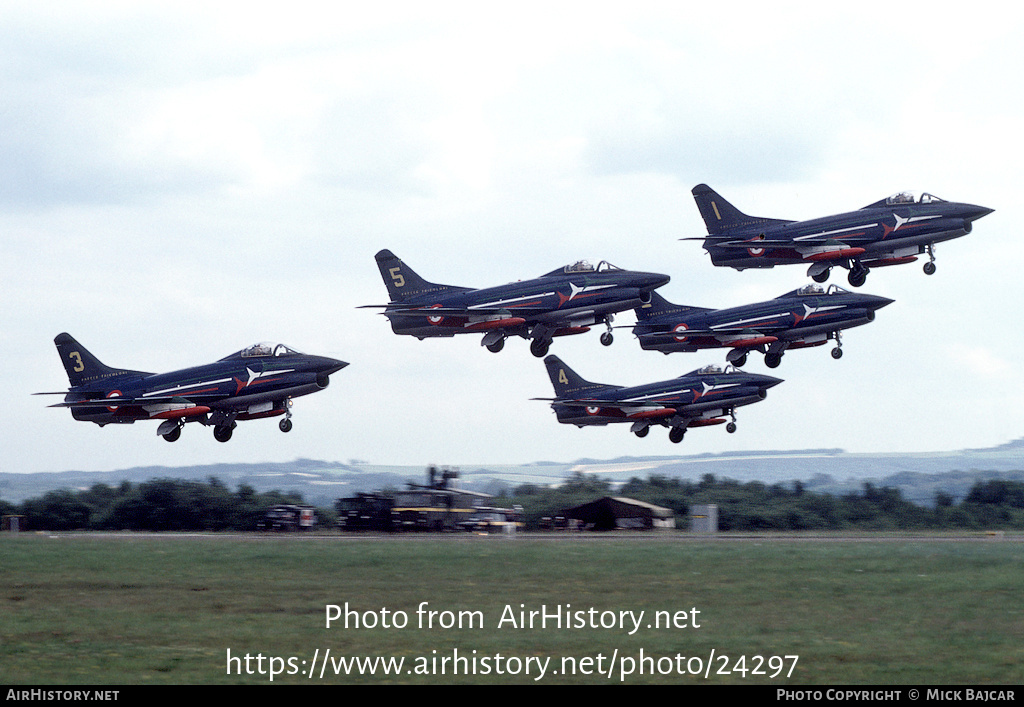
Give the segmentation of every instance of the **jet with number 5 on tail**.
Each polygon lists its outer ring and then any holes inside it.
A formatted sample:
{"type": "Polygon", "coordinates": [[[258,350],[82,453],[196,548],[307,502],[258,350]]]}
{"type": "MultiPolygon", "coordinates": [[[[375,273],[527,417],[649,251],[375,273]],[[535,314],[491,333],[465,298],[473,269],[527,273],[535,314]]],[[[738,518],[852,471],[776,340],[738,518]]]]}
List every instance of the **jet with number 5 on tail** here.
{"type": "Polygon", "coordinates": [[[876,310],[894,301],[883,297],[850,292],[833,284],[826,290],[821,285],[811,284],[767,301],[724,309],[713,309],[676,305],[653,292],[651,302],[635,309],[637,322],[632,329],[643,349],[660,351],[664,353],[694,351],[709,348],[730,348],[726,360],[738,367],[744,366],[749,352],[758,351],[764,354],[766,366],[776,368],[786,350],[822,345],[831,340],[837,342],[830,355],[837,360],[842,356],[841,331],[868,323],[874,319],[876,310]]]}
{"type": "Polygon", "coordinates": [[[946,201],[926,193],[916,197],[908,192],[900,193],[851,212],[804,221],[793,221],[747,216],[705,184],[700,184],[691,190],[708,230],[707,237],[682,240],[702,240],[714,264],[739,270],[801,263],[809,265],[808,275],[818,282],[826,281],[833,266],[849,269],[848,280],[853,287],[862,286],[871,268],[913,262],[923,253],[930,257],[923,270],[929,276],[935,272],[934,244],[970,233],[974,221],[994,211],[985,207],[946,201]]]}
{"type": "Polygon", "coordinates": [[[65,395],[65,401],[51,406],[70,408],[74,419],[93,422],[101,426],[114,423],[133,423],[138,420],[162,420],[156,432],[169,442],[177,441],[186,422],[196,422],[213,427],[214,437],[221,442],[229,441],[238,421],[285,415],[278,425],[283,433],[291,430],[291,399],[323,390],[329,383],[329,376],[347,366],[346,362],[331,358],[302,354],[281,344],[257,344],[212,363],[167,373],[157,374],[106,366],[67,333],[61,333],[54,340],[71,385],[68,391],[60,393],[36,393],[40,395],[65,395]]]}
{"type": "Polygon", "coordinates": [[[481,344],[493,352],[501,351],[507,337],[515,335],[531,340],[530,350],[537,357],[546,356],[553,337],[585,333],[592,325],[605,324],[608,330],[600,336],[604,346],[612,344],[611,323],[614,313],[630,310],[650,301],[651,291],[669,282],[669,275],[624,270],[602,260],[596,267],[584,261],[558,269],[540,277],[482,289],[435,284],[423,279],[386,248],[377,253],[375,258],[391,299],[388,305],[369,305],[365,307],[382,307],[395,333],[414,336],[422,340],[429,337],[449,337],[459,334],[483,334],[481,344]]]}
{"type": "Polygon", "coordinates": [[[671,380],[631,387],[593,383],[583,379],[556,356],[552,355],[544,359],[556,398],[534,398],[550,402],[559,422],[580,426],[628,423],[636,436],[645,437],[653,424],[669,428],[669,439],[674,443],[681,442],[688,428],[726,423],[725,416],[732,417],[725,428],[731,433],[736,431],[735,408],[764,400],[768,389],[782,382],[777,378],[713,366],[708,366],[671,380]]]}

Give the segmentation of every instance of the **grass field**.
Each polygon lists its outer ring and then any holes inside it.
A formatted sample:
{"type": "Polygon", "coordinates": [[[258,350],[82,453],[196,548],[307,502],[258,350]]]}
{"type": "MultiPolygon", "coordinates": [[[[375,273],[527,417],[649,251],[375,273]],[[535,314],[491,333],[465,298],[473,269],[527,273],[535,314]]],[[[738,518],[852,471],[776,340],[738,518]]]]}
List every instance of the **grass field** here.
{"type": "Polygon", "coordinates": [[[638,534],[633,536],[344,538],[336,536],[23,535],[0,537],[0,684],[245,684],[274,683],[701,684],[1024,684],[1024,542],[1019,538],[803,538],[781,537],[695,539],[638,534]],[[403,660],[399,673],[385,675],[380,661],[374,675],[335,674],[336,661],[349,656],[403,660]],[[561,622],[520,626],[521,612],[561,612],[561,622]],[[357,612],[325,626],[328,605],[357,612]]]}

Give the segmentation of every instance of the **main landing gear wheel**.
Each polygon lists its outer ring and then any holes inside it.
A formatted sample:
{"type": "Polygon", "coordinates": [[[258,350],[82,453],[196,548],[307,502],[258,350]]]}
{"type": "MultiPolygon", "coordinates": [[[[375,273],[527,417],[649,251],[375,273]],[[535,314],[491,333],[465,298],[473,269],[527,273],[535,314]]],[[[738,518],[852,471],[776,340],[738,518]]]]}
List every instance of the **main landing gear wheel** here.
{"type": "Polygon", "coordinates": [[[848,281],[851,286],[856,287],[862,286],[865,282],[869,269],[862,265],[855,265],[851,270],[848,276],[848,281]]]}
{"type": "Polygon", "coordinates": [[[818,283],[823,283],[829,279],[830,273],[830,268],[812,276],[813,280],[818,283]]]}
{"type": "Polygon", "coordinates": [[[550,341],[539,339],[534,339],[530,345],[530,351],[534,356],[539,358],[543,357],[548,353],[550,345],[550,341]]]}
{"type": "Polygon", "coordinates": [[[672,443],[679,443],[683,440],[685,433],[685,428],[675,427],[670,430],[669,434],[669,438],[672,443]]]}
{"type": "Polygon", "coordinates": [[[179,425],[169,432],[161,436],[168,442],[175,442],[180,438],[181,434],[182,427],[179,425]]]}
{"type": "Polygon", "coordinates": [[[286,418],[279,422],[279,428],[282,432],[286,433],[291,431],[293,425],[292,424],[291,420],[286,418]]]}
{"type": "Polygon", "coordinates": [[[734,367],[739,368],[743,367],[747,361],[748,354],[746,352],[731,362],[734,367]]]}
{"type": "Polygon", "coordinates": [[[649,432],[650,427],[645,427],[634,432],[637,437],[642,438],[647,436],[649,432]]]}
{"type": "Polygon", "coordinates": [[[214,427],[214,438],[219,442],[223,443],[228,441],[232,438],[233,429],[231,426],[225,425],[218,425],[214,427]]]}
{"type": "Polygon", "coordinates": [[[606,332],[600,335],[600,343],[604,346],[610,346],[613,342],[613,336],[610,332],[606,332]]]}
{"type": "Polygon", "coordinates": [[[490,352],[495,353],[500,352],[503,348],[505,343],[505,339],[503,338],[498,340],[493,343],[487,345],[486,347],[490,352]]]}
{"type": "Polygon", "coordinates": [[[781,363],[782,355],[777,353],[769,353],[765,355],[765,363],[767,367],[772,368],[777,368],[781,363]]]}

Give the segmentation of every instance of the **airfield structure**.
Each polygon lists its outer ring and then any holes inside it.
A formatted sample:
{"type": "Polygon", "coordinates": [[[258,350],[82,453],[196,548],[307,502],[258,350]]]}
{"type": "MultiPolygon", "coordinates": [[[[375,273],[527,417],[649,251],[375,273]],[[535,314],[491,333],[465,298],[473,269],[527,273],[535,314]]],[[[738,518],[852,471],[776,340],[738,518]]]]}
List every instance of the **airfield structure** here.
{"type": "Polygon", "coordinates": [[[0,530],[10,532],[16,534],[25,528],[25,516],[16,514],[2,515],[2,526],[0,526],[0,530]]]}
{"type": "Polygon", "coordinates": [[[670,529],[675,527],[674,514],[670,509],[629,498],[607,496],[600,499],[568,509],[564,513],[565,517],[578,520],[582,523],[585,530],[641,529],[670,529]]]}
{"type": "Polygon", "coordinates": [[[718,530],[718,507],[714,504],[699,504],[690,506],[690,524],[692,533],[701,534],[715,534],[718,530]]]}

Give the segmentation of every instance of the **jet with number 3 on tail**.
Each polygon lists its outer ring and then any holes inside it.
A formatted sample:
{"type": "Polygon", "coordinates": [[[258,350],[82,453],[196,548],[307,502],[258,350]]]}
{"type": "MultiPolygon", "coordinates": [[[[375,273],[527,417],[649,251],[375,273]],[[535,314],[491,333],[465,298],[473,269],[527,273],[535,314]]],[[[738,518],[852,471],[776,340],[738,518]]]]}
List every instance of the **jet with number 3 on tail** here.
{"type": "Polygon", "coordinates": [[[114,423],[133,423],[138,420],[161,420],[157,433],[169,442],[177,441],[186,422],[196,422],[213,427],[214,437],[221,442],[229,441],[238,421],[285,415],[278,425],[283,433],[291,430],[291,398],[321,391],[329,385],[329,376],[349,364],[332,358],[302,354],[281,344],[257,344],[212,363],[167,373],[157,374],[106,366],[67,333],[61,333],[54,340],[71,384],[69,391],[58,393],[36,393],[40,395],[65,395],[65,401],[51,406],[70,408],[74,419],[93,422],[101,426],[114,423]]]}
{"type": "Polygon", "coordinates": [[[833,266],[849,269],[848,280],[853,287],[862,286],[871,268],[913,262],[923,253],[930,257],[923,270],[929,276],[935,272],[934,244],[970,233],[974,221],[993,212],[990,208],[947,201],[926,193],[917,197],[906,191],[851,212],[804,221],[793,221],[747,216],[705,184],[699,184],[692,192],[708,231],[707,237],[682,240],[702,240],[714,264],[739,270],[800,263],[809,265],[808,275],[818,282],[826,281],[833,266]]]}
{"type": "Polygon", "coordinates": [[[593,383],[583,379],[556,356],[550,355],[544,360],[556,397],[533,399],[549,401],[560,423],[583,426],[628,423],[636,437],[646,437],[652,424],[669,428],[669,439],[674,443],[681,442],[688,428],[726,423],[725,416],[732,417],[725,428],[731,433],[736,431],[735,408],[764,400],[768,389],[783,381],[777,378],[744,372],[730,367],[725,369],[715,366],[708,366],[671,380],[631,387],[593,383]]]}
{"type": "Polygon", "coordinates": [[[751,350],[763,353],[767,367],[774,368],[780,364],[784,351],[822,345],[833,339],[837,343],[830,354],[837,360],[842,356],[841,331],[868,323],[874,319],[876,310],[893,302],[887,298],[847,291],[833,284],[826,289],[816,284],[810,284],[771,300],[724,309],[711,309],[672,304],[657,293],[652,293],[652,301],[635,309],[637,322],[632,329],[643,349],[660,351],[664,353],[694,351],[709,348],[730,348],[726,359],[738,368],[744,365],[751,350]]]}
{"type": "Polygon", "coordinates": [[[449,337],[459,334],[483,334],[481,344],[493,352],[501,351],[507,337],[515,335],[531,340],[530,350],[537,357],[546,356],[553,337],[585,333],[594,325],[605,324],[608,330],[601,335],[601,343],[606,346],[612,344],[611,323],[614,313],[630,310],[650,301],[651,291],[669,282],[669,275],[623,270],[603,260],[596,266],[584,261],[558,269],[540,277],[482,289],[435,284],[424,280],[389,250],[380,250],[375,258],[391,299],[388,305],[366,305],[383,308],[395,334],[412,335],[422,340],[429,337],[449,337]]]}

